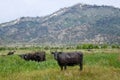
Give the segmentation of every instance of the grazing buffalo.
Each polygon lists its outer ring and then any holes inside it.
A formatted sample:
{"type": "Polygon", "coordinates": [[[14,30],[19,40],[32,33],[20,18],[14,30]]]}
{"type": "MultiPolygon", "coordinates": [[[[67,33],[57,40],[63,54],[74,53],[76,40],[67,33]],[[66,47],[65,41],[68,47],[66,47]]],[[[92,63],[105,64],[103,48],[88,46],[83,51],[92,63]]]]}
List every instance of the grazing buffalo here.
{"type": "Polygon", "coordinates": [[[40,62],[41,61],[45,61],[46,60],[45,56],[45,52],[36,52],[34,53],[30,53],[19,55],[19,56],[25,60],[29,61],[30,60],[40,62]]]}
{"type": "Polygon", "coordinates": [[[12,51],[8,52],[7,56],[8,55],[12,55],[17,51],[12,51]]]}
{"type": "Polygon", "coordinates": [[[64,66],[64,70],[68,67],[66,66],[70,66],[79,65],[80,66],[80,70],[82,70],[83,66],[83,53],[81,52],[52,52],[52,54],[53,54],[55,59],[56,59],[58,63],[61,68],[62,71],[64,66]]]}

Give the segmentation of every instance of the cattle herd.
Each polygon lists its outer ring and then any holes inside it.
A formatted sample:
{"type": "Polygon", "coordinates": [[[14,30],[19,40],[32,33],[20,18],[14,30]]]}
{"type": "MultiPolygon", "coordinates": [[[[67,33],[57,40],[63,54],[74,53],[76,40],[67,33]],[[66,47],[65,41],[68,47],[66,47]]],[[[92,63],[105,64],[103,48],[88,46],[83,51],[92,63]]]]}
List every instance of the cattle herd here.
{"type": "MultiPolygon", "coordinates": [[[[54,51],[56,52],[51,52],[51,53],[54,57],[54,58],[57,62],[61,69],[62,71],[63,69],[66,70],[67,68],[67,66],[71,66],[78,65],[80,66],[80,70],[84,69],[83,68],[83,53],[81,52],[60,52],[54,51]]],[[[29,60],[34,61],[41,62],[42,61],[46,61],[46,55],[45,51],[42,51],[38,52],[30,53],[22,54],[18,55],[23,59],[27,61],[31,61],[29,60]]],[[[7,54],[8,55],[13,55],[15,51],[12,51],[7,54]]]]}
{"type": "Polygon", "coordinates": [[[44,50],[43,52],[37,52],[24,54],[18,55],[25,60],[29,61],[29,60],[41,62],[39,61],[45,61],[46,59],[44,50]]]}

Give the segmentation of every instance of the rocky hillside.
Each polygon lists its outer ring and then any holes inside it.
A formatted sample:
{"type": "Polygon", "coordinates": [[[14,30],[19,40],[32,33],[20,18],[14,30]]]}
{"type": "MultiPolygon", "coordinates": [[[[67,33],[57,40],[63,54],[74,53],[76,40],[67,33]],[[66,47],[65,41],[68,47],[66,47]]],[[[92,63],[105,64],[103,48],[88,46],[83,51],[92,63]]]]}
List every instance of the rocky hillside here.
{"type": "Polygon", "coordinates": [[[11,43],[9,44],[18,43],[27,43],[50,44],[69,44],[88,43],[115,43],[120,44],[120,9],[110,6],[102,6],[90,5],[82,4],[78,4],[71,7],[63,8],[58,11],[57,11],[52,14],[42,17],[22,17],[18,19],[5,23],[0,24],[0,44],[6,44],[11,43]]]}

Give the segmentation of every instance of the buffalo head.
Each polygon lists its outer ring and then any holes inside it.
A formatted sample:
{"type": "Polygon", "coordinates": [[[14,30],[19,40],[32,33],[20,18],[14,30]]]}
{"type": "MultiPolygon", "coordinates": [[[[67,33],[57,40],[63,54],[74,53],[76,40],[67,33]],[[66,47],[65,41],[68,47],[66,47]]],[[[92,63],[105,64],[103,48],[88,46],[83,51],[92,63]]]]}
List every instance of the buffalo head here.
{"type": "Polygon", "coordinates": [[[50,53],[54,55],[54,59],[57,60],[58,59],[58,55],[63,53],[61,52],[52,52],[50,53]]]}

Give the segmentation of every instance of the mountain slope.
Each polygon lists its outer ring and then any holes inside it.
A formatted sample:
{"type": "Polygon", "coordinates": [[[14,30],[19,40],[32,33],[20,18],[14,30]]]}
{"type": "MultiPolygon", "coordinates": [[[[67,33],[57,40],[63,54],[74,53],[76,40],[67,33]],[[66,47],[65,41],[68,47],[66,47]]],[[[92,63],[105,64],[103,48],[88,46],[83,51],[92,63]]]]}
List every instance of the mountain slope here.
{"type": "Polygon", "coordinates": [[[31,43],[50,44],[68,44],[87,43],[116,43],[120,44],[120,9],[109,6],[104,6],[88,5],[78,4],[71,7],[65,8],[63,8],[58,11],[54,12],[54,13],[44,17],[23,17],[7,23],[0,24],[0,39],[1,43],[24,43],[31,43]]]}

